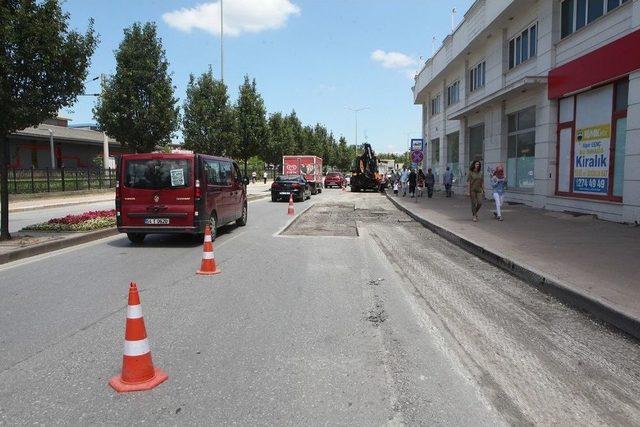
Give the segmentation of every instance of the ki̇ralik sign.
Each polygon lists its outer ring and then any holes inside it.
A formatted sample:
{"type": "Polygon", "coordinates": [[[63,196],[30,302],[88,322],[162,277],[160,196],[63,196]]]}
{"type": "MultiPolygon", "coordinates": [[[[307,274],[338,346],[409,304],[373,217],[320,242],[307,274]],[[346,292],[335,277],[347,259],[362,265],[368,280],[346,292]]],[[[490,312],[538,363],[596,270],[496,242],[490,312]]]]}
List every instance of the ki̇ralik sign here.
{"type": "Polygon", "coordinates": [[[595,126],[576,129],[575,151],[574,164],[574,179],[573,186],[575,192],[580,192],[605,195],[608,193],[610,156],[611,128],[611,124],[602,124],[595,126]]]}

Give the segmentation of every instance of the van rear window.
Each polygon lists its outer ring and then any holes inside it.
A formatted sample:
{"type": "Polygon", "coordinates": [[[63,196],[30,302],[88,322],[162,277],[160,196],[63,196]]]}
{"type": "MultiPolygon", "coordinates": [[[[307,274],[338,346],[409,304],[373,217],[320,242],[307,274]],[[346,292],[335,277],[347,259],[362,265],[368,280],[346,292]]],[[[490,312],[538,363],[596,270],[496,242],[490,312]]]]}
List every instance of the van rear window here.
{"type": "Polygon", "coordinates": [[[149,189],[159,189],[182,188],[189,187],[191,183],[191,167],[189,159],[149,159],[145,160],[127,160],[126,165],[125,186],[130,188],[149,189]]]}

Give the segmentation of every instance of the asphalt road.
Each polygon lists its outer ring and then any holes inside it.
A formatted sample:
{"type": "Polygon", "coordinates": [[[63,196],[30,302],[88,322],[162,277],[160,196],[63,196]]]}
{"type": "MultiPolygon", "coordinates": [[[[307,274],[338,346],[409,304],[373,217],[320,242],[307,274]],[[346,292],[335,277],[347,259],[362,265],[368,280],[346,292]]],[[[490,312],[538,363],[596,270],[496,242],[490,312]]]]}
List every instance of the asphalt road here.
{"type": "Polygon", "coordinates": [[[0,267],[0,424],[61,423],[71,424],[110,423],[285,425],[368,425],[393,424],[466,425],[528,424],[633,425],[640,421],[640,353],[638,343],[546,297],[521,282],[446,243],[404,216],[379,194],[352,194],[333,189],[296,206],[299,216],[288,228],[287,204],[261,200],[250,203],[247,227],[225,226],[215,243],[216,260],[223,273],[216,276],[196,276],[202,247],[177,236],[147,238],[143,247],[131,246],[125,237],[118,236],[0,267]],[[169,380],[148,393],[116,394],[106,383],[120,369],[128,282],[138,282],[154,362],[169,374],[169,380]]]}

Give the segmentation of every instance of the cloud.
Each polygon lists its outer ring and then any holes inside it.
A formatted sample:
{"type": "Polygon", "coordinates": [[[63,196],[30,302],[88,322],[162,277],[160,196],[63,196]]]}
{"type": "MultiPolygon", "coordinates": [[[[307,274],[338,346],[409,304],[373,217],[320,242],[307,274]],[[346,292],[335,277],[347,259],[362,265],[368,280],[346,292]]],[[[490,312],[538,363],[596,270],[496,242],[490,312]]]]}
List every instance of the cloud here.
{"type": "Polygon", "coordinates": [[[381,63],[383,67],[393,69],[399,69],[411,67],[416,65],[417,61],[413,58],[405,54],[398,52],[386,52],[382,50],[378,49],[371,53],[370,59],[381,63]]]}
{"type": "MultiPolygon", "coordinates": [[[[281,28],[286,22],[289,16],[300,14],[301,8],[288,0],[224,0],[224,35],[238,36],[244,33],[256,33],[267,30],[281,28]]],[[[196,28],[215,35],[220,35],[220,1],[203,3],[191,8],[184,8],[162,14],[163,19],[169,26],[188,33],[196,28]]]]}

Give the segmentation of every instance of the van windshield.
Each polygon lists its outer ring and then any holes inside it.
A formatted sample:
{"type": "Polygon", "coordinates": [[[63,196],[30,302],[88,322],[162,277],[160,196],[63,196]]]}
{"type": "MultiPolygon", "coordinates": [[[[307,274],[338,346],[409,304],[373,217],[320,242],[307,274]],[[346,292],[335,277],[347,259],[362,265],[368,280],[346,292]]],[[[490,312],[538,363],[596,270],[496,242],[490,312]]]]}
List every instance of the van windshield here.
{"type": "Polygon", "coordinates": [[[142,159],[140,160],[127,160],[126,165],[125,186],[130,188],[149,189],[159,189],[182,188],[189,187],[191,183],[190,174],[191,165],[188,159],[142,159]]]}

